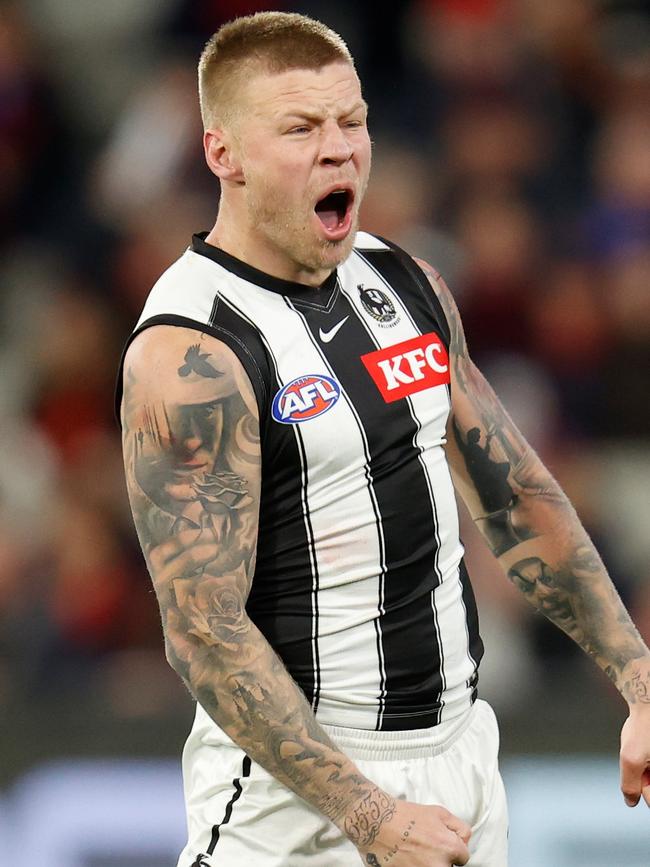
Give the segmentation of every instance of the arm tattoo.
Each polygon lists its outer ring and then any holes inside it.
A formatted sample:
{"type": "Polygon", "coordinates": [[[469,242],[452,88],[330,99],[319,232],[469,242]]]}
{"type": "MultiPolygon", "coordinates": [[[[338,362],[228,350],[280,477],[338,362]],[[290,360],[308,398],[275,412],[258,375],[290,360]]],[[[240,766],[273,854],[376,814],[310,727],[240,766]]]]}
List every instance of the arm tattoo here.
{"type": "Polygon", "coordinates": [[[508,576],[532,604],[578,643],[601,667],[617,686],[628,703],[650,704],[650,667],[647,662],[643,666],[644,644],[629,617],[589,539],[584,535],[583,544],[577,546],[555,567],[540,557],[532,556],[520,560],[508,569],[508,576]]]}
{"type": "Polygon", "coordinates": [[[193,372],[205,377],[212,378],[220,377],[224,374],[216,369],[206,360],[210,357],[210,353],[200,353],[200,344],[196,344],[189,347],[184,358],[184,364],[178,368],[178,374],[182,377],[187,377],[193,372]]]}
{"type": "Polygon", "coordinates": [[[453,412],[450,428],[454,448],[450,448],[450,460],[468,495],[466,500],[473,518],[496,557],[500,559],[508,575],[530,603],[571,636],[610,676],[629,703],[650,703],[650,652],[640,637],[566,496],[525,440],[480,372],[470,360],[459,314],[450,292],[438,274],[428,264],[420,262],[444,309],[450,328],[450,357],[453,371],[452,390],[453,412]]]}
{"type": "MultiPolygon", "coordinates": [[[[403,848],[399,843],[395,843],[384,855],[381,863],[389,864],[393,859],[403,848]]],[[[416,824],[415,820],[410,820],[401,833],[400,840],[402,844],[406,843],[411,835],[416,824]]],[[[366,857],[366,862],[373,867],[379,867],[380,862],[376,854],[370,851],[366,857]]]]}
{"type": "Polygon", "coordinates": [[[450,330],[450,355],[453,371],[452,396],[454,412],[451,422],[451,434],[463,464],[463,468],[479,501],[472,511],[474,519],[494,554],[499,557],[522,542],[535,537],[537,532],[529,517],[530,506],[539,502],[556,503],[563,497],[557,485],[540,466],[532,450],[511,420],[492,389],[470,359],[459,313],[449,289],[440,276],[426,262],[420,262],[442,305],[450,330]]]}
{"type": "Polygon", "coordinates": [[[650,705],[650,671],[646,670],[642,670],[640,666],[631,666],[631,671],[624,677],[622,689],[621,691],[630,704],[635,704],[650,705]]]}
{"type": "Polygon", "coordinates": [[[375,841],[382,825],[393,818],[395,810],[395,800],[380,789],[374,788],[366,797],[360,800],[355,810],[348,815],[345,822],[345,831],[350,840],[358,846],[367,847],[375,841]]]}
{"type": "Polygon", "coordinates": [[[154,381],[155,358],[142,363],[127,361],[123,409],[124,456],[128,490],[136,527],[160,606],[167,658],[203,707],[242,749],[280,780],[337,822],[355,805],[351,834],[367,835],[390,818],[389,804],[381,801],[380,791],[358,772],[352,762],[338,750],[318,724],[306,699],[246,612],[246,602],[254,574],[260,489],[259,430],[251,387],[232,374],[233,358],[210,337],[212,352],[202,351],[201,345],[178,342],[185,329],[176,329],[162,350],[154,345],[151,352],[170,354],[175,340],[179,356],[172,359],[172,375],[163,382],[154,381]]]}

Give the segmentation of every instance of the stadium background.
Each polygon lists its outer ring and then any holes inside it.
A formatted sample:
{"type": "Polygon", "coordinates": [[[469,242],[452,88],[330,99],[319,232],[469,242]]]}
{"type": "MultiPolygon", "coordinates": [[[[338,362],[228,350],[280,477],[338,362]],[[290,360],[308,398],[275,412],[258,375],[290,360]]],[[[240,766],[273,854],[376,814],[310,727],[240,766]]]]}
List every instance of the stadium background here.
{"type": "MultiPolygon", "coordinates": [[[[433,0],[272,4],[206,0],[4,0],[0,13],[0,864],[24,863],[19,851],[43,867],[167,867],[179,818],[178,759],[193,707],[164,658],[157,610],[130,522],[111,400],[118,354],[152,282],[184,249],[192,232],[211,226],[217,202],[216,184],[203,163],[195,85],[195,63],[206,37],[231,16],[267,8],[307,11],[339,30],[351,45],[364,83],[375,150],[374,174],[364,209],[363,227],[389,237],[438,266],[457,295],[472,352],[520,425],[573,499],[645,638],[650,639],[650,124],[650,19],[643,3],[590,0],[433,0]],[[128,820],[138,816],[139,844],[122,852],[128,820]],[[53,843],[69,812],[72,841],[53,843]]],[[[486,551],[468,526],[466,538],[487,649],[481,688],[500,714],[505,774],[510,783],[515,867],[648,865],[648,813],[626,811],[617,792],[615,753],[624,706],[606,680],[563,636],[531,612],[488,560],[486,551]]]]}

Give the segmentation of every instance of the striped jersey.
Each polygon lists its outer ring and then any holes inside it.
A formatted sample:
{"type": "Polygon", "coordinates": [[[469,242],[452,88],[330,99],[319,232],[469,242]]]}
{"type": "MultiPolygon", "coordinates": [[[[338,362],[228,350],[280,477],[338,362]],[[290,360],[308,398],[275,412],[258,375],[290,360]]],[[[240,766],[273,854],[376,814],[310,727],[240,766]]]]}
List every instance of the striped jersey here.
{"type": "Polygon", "coordinates": [[[191,247],[164,273],[152,289],[133,335],[155,324],[179,325],[210,333],[234,350],[249,377],[258,403],[261,436],[262,480],[256,565],[247,612],[285,664],[322,723],[374,730],[422,729],[463,714],[476,697],[477,669],[483,651],[474,597],[464,564],[454,490],[443,446],[450,407],[449,330],[441,305],[417,264],[398,247],[361,231],[350,256],[316,289],[268,275],[194,236],[191,247]]]}

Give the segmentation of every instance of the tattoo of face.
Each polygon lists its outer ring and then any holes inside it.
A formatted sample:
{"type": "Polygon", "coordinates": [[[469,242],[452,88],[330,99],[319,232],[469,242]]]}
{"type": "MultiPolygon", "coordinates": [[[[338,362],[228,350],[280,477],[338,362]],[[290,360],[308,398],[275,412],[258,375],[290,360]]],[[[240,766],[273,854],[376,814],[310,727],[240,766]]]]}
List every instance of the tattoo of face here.
{"type": "Polygon", "coordinates": [[[366,796],[361,799],[355,808],[345,820],[345,831],[348,837],[355,845],[363,847],[371,845],[375,840],[383,824],[391,820],[395,811],[395,800],[380,789],[375,787],[366,796]]]}
{"type": "MultiPolygon", "coordinates": [[[[359,799],[366,799],[356,815],[357,835],[367,838],[392,815],[390,804],[371,794],[372,786],[336,748],[316,722],[311,707],[246,612],[246,601],[254,570],[261,477],[261,461],[258,420],[251,409],[256,401],[251,388],[224,365],[223,375],[194,344],[185,353],[185,364],[173,370],[173,381],[164,392],[146,371],[139,382],[137,373],[127,371],[124,395],[124,446],[127,483],[136,525],[160,604],[168,660],[206,710],[253,759],[337,823],[359,799]]],[[[222,357],[215,349],[215,362],[222,357]]]]}
{"type": "Polygon", "coordinates": [[[588,541],[579,547],[560,565],[554,567],[539,557],[529,557],[519,561],[509,569],[508,576],[534,606],[568,634],[590,655],[594,658],[613,681],[618,684],[623,695],[629,702],[640,701],[650,703],[650,672],[643,675],[641,667],[633,668],[631,675],[621,679],[621,674],[631,660],[645,649],[611,582],[606,579],[604,568],[594,549],[588,541]]]}
{"type": "Polygon", "coordinates": [[[178,369],[179,379],[184,380],[180,389],[171,381],[162,398],[152,397],[152,389],[146,392],[142,404],[138,396],[138,377],[131,368],[126,373],[124,428],[125,464],[134,517],[144,552],[158,593],[169,652],[175,659],[189,660],[189,636],[195,636],[206,647],[219,643],[232,644],[243,629],[244,609],[241,593],[247,590],[254,560],[257,519],[258,480],[253,491],[249,478],[259,478],[259,426],[239,391],[222,387],[218,380],[225,375],[209,362],[210,353],[200,351],[200,344],[192,344],[185,353],[185,364],[178,369]]]}
{"type": "Polygon", "coordinates": [[[530,557],[516,563],[508,572],[508,577],[524,595],[534,598],[535,606],[554,622],[566,630],[571,632],[576,626],[576,613],[572,603],[570,594],[559,585],[557,578],[550,566],[537,557],[530,557]]]}

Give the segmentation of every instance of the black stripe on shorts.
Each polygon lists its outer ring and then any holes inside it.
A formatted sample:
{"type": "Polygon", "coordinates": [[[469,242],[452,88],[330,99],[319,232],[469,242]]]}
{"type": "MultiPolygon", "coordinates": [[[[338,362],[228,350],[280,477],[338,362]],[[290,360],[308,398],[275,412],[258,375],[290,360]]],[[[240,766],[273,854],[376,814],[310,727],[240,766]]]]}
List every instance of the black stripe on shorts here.
{"type": "Polygon", "coordinates": [[[230,821],[232,814],[234,805],[241,795],[242,791],[241,779],[249,777],[251,769],[251,759],[246,755],[243,761],[242,772],[241,776],[233,780],[234,791],[231,798],[226,806],[223,819],[220,823],[213,826],[211,840],[206,853],[200,853],[190,867],[206,867],[202,859],[213,854],[219,840],[222,827],[230,821]]]}

